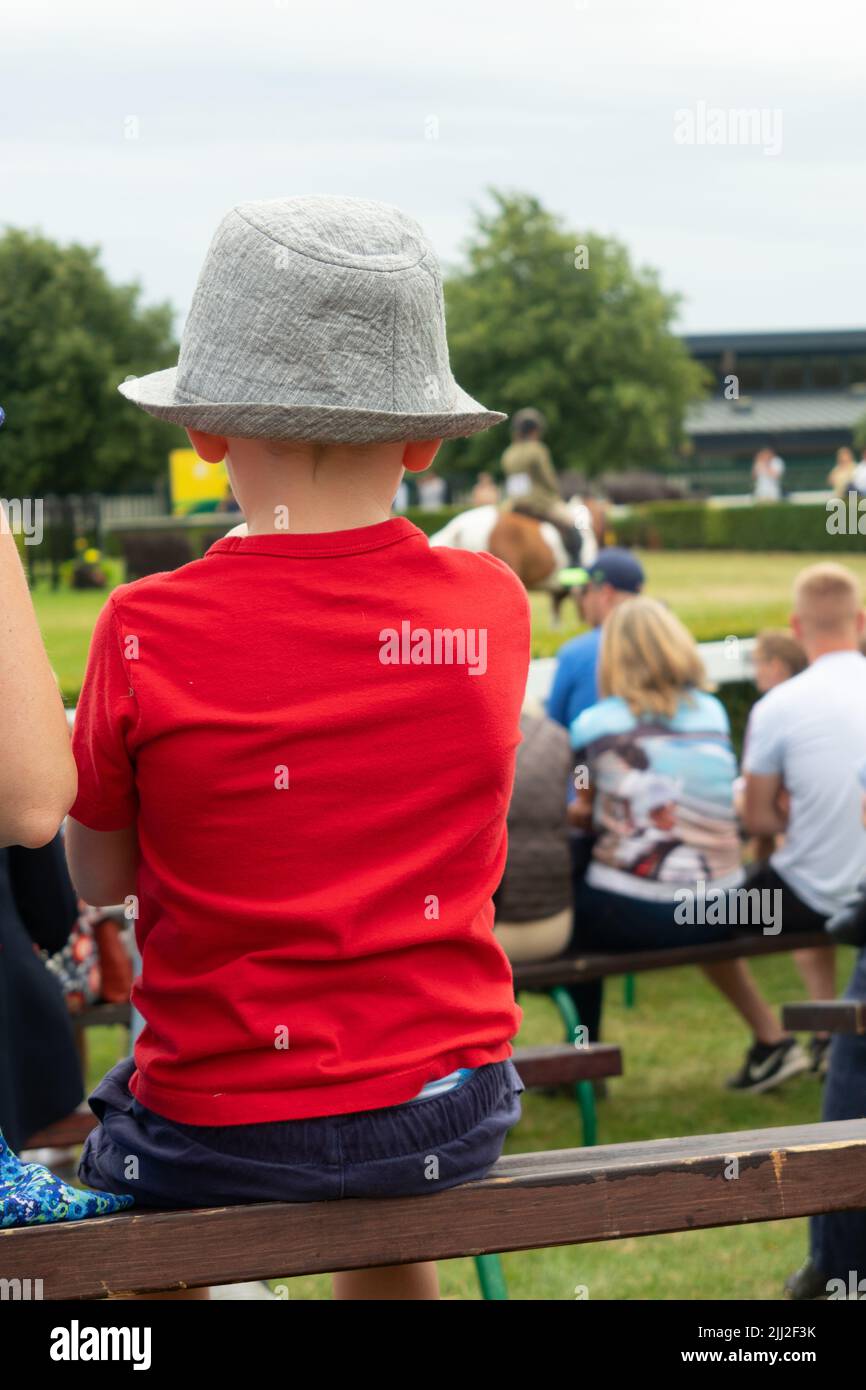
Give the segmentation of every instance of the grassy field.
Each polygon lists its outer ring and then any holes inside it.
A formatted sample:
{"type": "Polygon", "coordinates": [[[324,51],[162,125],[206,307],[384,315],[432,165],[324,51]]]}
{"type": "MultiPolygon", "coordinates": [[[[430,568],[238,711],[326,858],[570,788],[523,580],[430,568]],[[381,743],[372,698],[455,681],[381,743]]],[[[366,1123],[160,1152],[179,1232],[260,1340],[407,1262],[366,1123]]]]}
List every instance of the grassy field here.
{"type": "MultiPolygon", "coordinates": [[[[748,1040],[742,1024],[696,969],[682,969],[638,977],[636,1008],[624,1009],[621,980],[606,982],[604,1035],[624,1048],[625,1075],[608,1083],[609,1098],[599,1103],[599,1143],[728,1131],[817,1121],[820,1117],[821,1083],[808,1074],[765,1096],[744,1096],[725,1090],[723,1080],[738,1068],[748,1040]]],[[[577,1285],[586,1285],[590,1299],[778,1299],[785,1277],[802,1262],[806,1250],[807,1221],[799,1220],[510,1254],[502,1257],[512,1299],[572,1301],[577,1285]]],[[[507,1150],[513,1153],[579,1146],[579,1120],[575,1104],[565,1093],[550,1098],[536,1093],[523,1097],[523,1120],[508,1138],[507,1150]]],[[[803,997],[803,986],[789,956],[758,960],[753,969],[767,997],[775,1004],[803,997]]],[[[540,996],[521,996],[525,1019],[518,1041],[528,1044],[558,1040],[559,1020],[551,1004],[540,996]]],[[[472,1261],[465,1259],[441,1263],[443,1296],[454,1299],[479,1298],[472,1261]]],[[[116,1058],[123,1041],[119,1030],[91,1030],[90,1080],[94,1084],[116,1058]]],[[[329,1278],[316,1276],[284,1280],[293,1301],[329,1298],[329,1278]]],[[[844,950],[837,965],[840,984],[850,973],[853,952],[844,950]]]]}
{"type": "MultiPolygon", "coordinates": [[[[750,636],[764,626],[786,625],[794,576],[805,565],[828,557],[819,555],[686,552],[651,552],[640,555],[648,574],[648,592],[669,604],[699,640],[717,640],[729,635],[750,636]]],[[[80,690],[90,633],[105,596],[101,592],[53,591],[41,582],[34,590],[34,598],[48,652],[67,701],[74,702],[80,690]]],[[[546,595],[533,594],[533,656],[553,656],[564,639],[580,630],[572,603],[564,605],[562,631],[550,631],[550,603],[546,595]]],[[[843,560],[860,578],[866,590],[866,556],[850,555],[843,560]]]]}
{"type": "MultiPolygon", "coordinates": [[[[609,1098],[600,1104],[599,1143],[810,1122],[820,1118],[820,1083],[810,1076],[798,1078],[766,1097],[741,1096],[724,1090],[724,1079],[737,1069],[748,1040],[738,1019],[695,969],[639,977],[636,1009],[624,1009],[620,981],[607,983],[604,1035],[624,1048],[626,1075],[610,1084],[609,1098]]],[[[573,1300],[576,1286],[586,1285],[590,1299],[778,1299],[785,1276],[802,1261],[806,1248],[807,1222],[793,1221],[508,1255],[503,1258],[512,1299],[573,1300]]],[[[651,592],[669,603],[700,640],[751,634],[763,626],[785,623],[793,576],[812,556],[655,553],[644,556],[651,592]]],[[[35,598],[48,649],[68,699],[74,699],[81,684],[88,638],[104,596],[37,589],[35,598]]],[[[568,1097],[525,1096],[524,1119],[508,1141],[509,1152],[569,1147],[580,1143],[577,1109],[568,1097]]],[[[754,971],[767,997],[776,1004],[803,996],[803,986],[789,956],[756,962],[754,971]]],[[[559,1037],[558,1016],[545,998],[524,995],[523,1043],[551,1042],[559,1037]]],[[[572,610],[563,633],[550,633],[546,598],[533,595],[535,655],[552,654],[566,636],[577,630],[572,610]]],[[[454,1300],[479,1297],[471,1260],[458,1260],[441,1265],[444,1296],[454,1300]]],[[[118,1030],[91,1030],[90,1081],[94,1084],[115,1058],[123,1040],[118,1030]]],[[[286,1280],[290,1299],[311,1300],[329,1297],[327,1277],[286,1280]]],[[[866,557],[845,559],[866,584],[866,557]]],[[[851,952],[840,952],[839,982],[850,973],[851,952]]]]}
{"type": "MultiPolygon", "coordinates": [[[[720,640],[729,635],[748,637],[767,626],[787,626],[793,581],[797,573],[808,564],[829,559],[826,555],[808,554],[721,552],[638,552],[647,574],[647,592],[668,604],[699,641],[720,640]]],[[[549,631],[549,601],[546,595],[532,594],[533,617],[533,656],[554,656],[564,637],[578,631],[574,607],[568,602],[563,609],[564,628],[560,634],[549,631]]],[[[866,556],[853,554],[842,557],[842,563],[858,576],[866,592],[866,556]]]]}

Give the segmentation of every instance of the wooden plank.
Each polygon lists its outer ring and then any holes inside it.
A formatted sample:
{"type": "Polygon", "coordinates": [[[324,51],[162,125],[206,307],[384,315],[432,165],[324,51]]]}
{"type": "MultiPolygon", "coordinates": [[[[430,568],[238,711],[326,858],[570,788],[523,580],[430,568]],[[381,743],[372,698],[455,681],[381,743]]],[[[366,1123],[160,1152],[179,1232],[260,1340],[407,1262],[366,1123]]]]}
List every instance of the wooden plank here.
{"type": "Polygon", "coordinates": [[[785,1028],[794,1031],[853,1034],[866,1034],[866,1002],[851,1000],[835,1000],[831,1001],[805,1001],[784,1005],[782,1011],[782,1023],[785,1028]]]}
{"type": "Polygon", "coordinates": [[[98,1122],[90,1108],[85,1111],[77,1111],[35,1133],[28,1138],[22,1148],[26,1150],[44,1148],[61,1148],[81,1145],[98,1122]]]}
{"type": "Polygon", "coordinates": [[[72,1015],[73,1028],[80,1029],[96,1026],[112,1026],[121,1025],[129,1027],[131,1012],[131,1008],[128,1002],[116,1004],[102,1003],[95,1004],[77,1013],[72,1015]]]}
{"type": "Polygon", "coordinates": [[[526,1088],[574,1084],[579,1081],[622,1075],[622,1057],[620,1048],[616,1045],[595,1043],[577,1047],[567,1044],[524,1047],[515,1050],[512,1059],[526,1088]]]}
{"type": "Polygon", "coordinates": [[[782,1219],[866,1207],[866,1119],[504,1157],[484,1180],[423,1197],[294,1204],[266,1204],[176,1212],[131,1213],[81,1222],[0,1231],[0,1278],[43,1279],[45,1299],[100,1298],[109,1294],[245,1281],[262,1278],[608,1240],[624,1237],[782,1219]]]}
{"type": "Polygon", "coordinates": [[[744,957],[771,955],[809,947],[828,947],[833,944],[823,932],[769,936],[739,935],[727,941],[701,946],[627,953],[587,953],[514,966],[515,989],[544,990],[560,984],[575,983],[612,976],[681,966],[708,964],[744,957]]]}

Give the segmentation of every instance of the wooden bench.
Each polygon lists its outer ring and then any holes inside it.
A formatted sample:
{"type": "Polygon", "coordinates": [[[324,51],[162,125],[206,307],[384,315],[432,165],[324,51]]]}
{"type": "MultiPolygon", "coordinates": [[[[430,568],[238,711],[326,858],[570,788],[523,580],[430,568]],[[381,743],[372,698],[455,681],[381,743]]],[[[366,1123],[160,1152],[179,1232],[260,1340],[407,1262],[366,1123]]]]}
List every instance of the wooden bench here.
{"type": "Polygon", "coordinates": [[[710,943],[706,945],[637,952],[597,953],[583,953],[514,966],[515,988],[531,991],[548,991],[557,986],[580,983],[613,976],[692,965],[706,965],[735,959],[762,957],[810,947],[830,947],[834,942],[823,932],[771,936],[740,934],[727,941],[710,943]]]}
{"type": "Polygon", "coordinates": [[[96,1003],[70,1016],[75,1031],[80,1031],[93,1026],[123,1026],[129,1029],[131,1017],[131,1007],[129,1002],[115,1004],[109,1003],[96,1003]]]}
{"type": "Polygon", "coordinates": [[[809,947],[825,948],[833,944],[823,932],[768,936],[741,933],[726,941],[671,949],[608,953],[592,952],[570,954],[550,960],[515,965],[513,969],[515,993],[522,990],[547,993],[558,1010],[565,1029],[566,1040],[578,1040],[581,1022],[577,1005],[566,987],[612,976],[625,975],[625,1004],[632,1008],[635,1000],[634,975],[641,972],[685,966],[704,965],[735,959],[761,957],[809,947]]]}
{"type": "Polygon", "coordinates": [[[88,1108],[77,1110],[58,1121],[29,1136],[22,1148],[24,1150],[51,1148],[61,1149],[75,1147],[84,1143],[87,1136],[97,1124],[96,1118],[88,1108]]]}
{"type": "Polygon", "coordinates": [[[263,1204],[172,1212],[136,1211],[77,1223],[0,1230],[0,1279],[42,1279],[45,1299],[100,1299],[112,1294],[156,1291],[566,1245],[858,1209],[866,1206],[866,1121],[849,1121],[510,1156],[500,1159],[486,1179],[425,1197],[351,1200],[304,1204],[263,1204]]]}
{"type": "Polygon", "coordinates": [[[819,1033],[866,1034],[866,1002],[850,1000],[832,1000],[834,1001],[800,1002],[784,1005],[782,1011],[782,1023],[785,1028],[795,1032],[802,1031],[819,1033]]]}
{"type": "MultiPolygon", "coordinates": [[[[623,1074],[621,1049],[615,1045],[598,1043],[577,1047],[567,1044],[531,1046],[515,1049],[512,1059],[527,1089],[566,1086],[581,1086],[586,1083],[623,1074]]],[[[27,1150],[42,1148],[64,1148],[82,1144],[98,1121],[89,1109],[76,1111],[28,1138],[23,1148],[27,1150]]],[[[101,1021],[97,1007],[87,1011],[92,1024],[101,1021]]],[[[594,1142],[594,1137],[585,1138],[585,1142],[594,1142]]],[[[123,1006],[104,1006],[113,1010],[123,1006]]]]}

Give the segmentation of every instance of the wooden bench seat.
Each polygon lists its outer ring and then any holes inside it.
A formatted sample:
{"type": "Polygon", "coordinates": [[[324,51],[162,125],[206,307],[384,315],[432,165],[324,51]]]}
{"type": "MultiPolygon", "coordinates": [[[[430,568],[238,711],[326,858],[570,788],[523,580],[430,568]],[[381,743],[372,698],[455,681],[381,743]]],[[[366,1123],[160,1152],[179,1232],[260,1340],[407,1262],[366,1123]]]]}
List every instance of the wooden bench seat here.
{"type": "Polygon", "coordinates": [[[430,1196],[301,1204],[264,1204],[173,1212],[136,1211],[77,1223],[0,1230],[0,1279],[43,1279],[45,1299],[103,1298],[112,1293],[143,1292],[607,1240],[675,1231],[773,1220],[866,1207],[866,1121],[859,1120],[511,1156],[500,1159],[486,1179],[430,1196]]]}
{"type": "Polygon", "coordinates": [[[727,941],[711,943],[706,945],[626,953],[585,953],[514,966],[515,989],[544,991],[559,985],[572,984],[613,976],[683,966],[708,964],[746,957],[751,958],[778,954],[808,947],[827,947],[833,944],[824,932],[772,936],[740,934],[727,941]]]}
{"type": "Polygon", "coordinates": [[[866,1002],[847,1000],[790,1003],[782,1007],[782,1026],[791,1031],[802,1031],[822,1033],[866,1034],[866,1002]]]}
{"type": "Polygon", "coordinates": [[[88,1107],[86,1110],[77,1110],[58,1121],[29,1136],[22,1148],[24,1150],[51,1148],[61,1149],[77,1146],[83,1143],[87,1136],[98,1122],[88,1107]]]}
{"type": "Polygon", "coordinates": [[[114,1026],[119,1025],[129,1028],[131,1016],[131,1005],[127,1002],[114,1004],[108,1003],[96,1003],[76,1013],[71,1016],[73,1028],[79,1030],[94,1026],[114,1026]]]}
{"type": "Polygon", "coordinates": [[[594,1043],[577,1046],[567,1044],[528,1046],[515,1049],[512,1059],[526,1088],[568,1085],[583,1081],[622,1075],[622,1057],[620,1047],[610,1044],[594,1043]]]}

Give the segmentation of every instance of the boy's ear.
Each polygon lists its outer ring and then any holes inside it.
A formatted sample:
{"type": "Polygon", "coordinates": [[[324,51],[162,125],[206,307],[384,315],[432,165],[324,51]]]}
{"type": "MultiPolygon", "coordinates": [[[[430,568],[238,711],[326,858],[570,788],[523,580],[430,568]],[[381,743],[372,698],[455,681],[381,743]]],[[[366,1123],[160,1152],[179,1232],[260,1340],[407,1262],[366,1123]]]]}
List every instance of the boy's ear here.
{"type": "Polygon", "coordinates": [[[186,432],[194,450],[201,459],[210,463],[219,463],[225,458],[227,451],[227,441],[224,437],[213,435],[197,430],[187,429],[186,432]]]}
{"type": "Polygon", "coordinates": [[[432,463],[442,443],[441,439],[420,441],[411,441],[406,444],[403,455],[403,466],[407,471],[418,472],[426,470],[432,463]]]}

